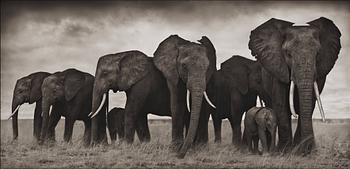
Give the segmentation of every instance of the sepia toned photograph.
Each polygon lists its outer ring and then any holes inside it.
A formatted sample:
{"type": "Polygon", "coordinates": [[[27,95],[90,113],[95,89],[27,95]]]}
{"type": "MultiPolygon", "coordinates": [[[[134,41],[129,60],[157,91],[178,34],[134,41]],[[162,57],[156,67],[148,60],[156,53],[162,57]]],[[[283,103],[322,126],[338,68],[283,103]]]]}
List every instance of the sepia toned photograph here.
{"type": "Polygon", "coordinates": [[[344,1],[167,1],[57,0],[1,0],[1,124],[1,168],[77,168],[162,169],[291,168],[350,169],[350,2],[344,1]]]}

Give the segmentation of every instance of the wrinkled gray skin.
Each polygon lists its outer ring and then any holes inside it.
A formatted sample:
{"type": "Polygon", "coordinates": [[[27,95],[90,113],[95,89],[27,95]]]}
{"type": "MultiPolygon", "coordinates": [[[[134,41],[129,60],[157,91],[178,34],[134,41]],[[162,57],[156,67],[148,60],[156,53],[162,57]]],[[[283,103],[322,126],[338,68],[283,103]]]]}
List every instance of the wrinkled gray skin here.
{"type": "Polygon", "coordinates": [[[117,136],[118,136],[118,140],[123,140],[125,133],[124,135],[125,115],[125,109],[121,108],[116,108],[116,107],[114,108],[108,112],[107,117],[107,125],[111,139],[112,143],[113,143],[117,140],[117,136]]]}
{"type": "Polygon", "coordinates": [[[293,23],[272,18],[252,31],[250,37],[249,45],[252,55],[256,57],[263,67],[263,86],[271,97],[272,101],[272,109],[277,113],[279,142],[278,147],[279,151],[286,150],[291,150],[292,142],[291,116],[289,106],[289,91],[291,80],[295,83],[294,100],[294,108],[299,115],[297,128],[295,134],[294,141],[294,145],[300,144],[298,152],[307,154],[311,151],[315,144],[312,123],[312,116],[315,104],[315,97],[313,85],[317,81],[319,92],[320,94],[323,89],[327,75],[333,67],[337,59],[341,47],[340,40],[341,33],[334,23],[326,18],[322,17],[307,23],[311,26],[293,26],[293,23]]]}
{"type": "Polygon", "coordinates": [[[204,36],[198,41],[202,44],[193,43],[183,39],[177,35],[171,35],[160,43],[154,54],[154,64],[162,73],[166,78],[168,87],[170,91],[170,95],[172,119],[172,141],[173,145],[179,145],[183,142],[183,144],[177,155],[178,158],[184,158],[187,151],[190,146],[194,141],[200,119],[200,113],[202,105],[203,96],[203,92],[206,91],[206,87],[212,75],[216,70],[216,53],[214,47],[208,38],[204,36]],[[186,90],[189,90],[191,94],[191,115],[189,129],[184,142],[183,141],[183,119],[186,107],[186,90]]]}
{"type": "MultiPolygon", "coordinates": [[[[124,130],[125,134],[125,141],[130,144],[134,141],[135,130],[136,131],[141,142],[148,142],[151,138],[147,120],[147,115],[150,113],[161,116],[171,116],[170,107],[169,91],[167,87],[166,81],[159,70],[157,70],[152,61],[152,58],[147,56],[140,51],[132,50],[134,51],[129,51],[106,55],[99,58],[97,65],[93,93],[92,112],[96,111],[101,103],[104,94],[108,93],[109,89],[114,91],[112,92],[125,91],[127,99],[125,107],[125,126],[124,130]]],[[[98,131],[93,130],[92,135],[96,135],[98,131]]],[[[94,123],[95,117],[92,119],[94,123]]],[[[95,126],[93,122],[93,128],[95,126]]]]}
{"type": "MultiPolygon", "coordinates": [[[[14,90],[13,94],[12,103],[12,109],[11,114],[17,107],[18,106],[27,103],[31,104],[36,103],[34,113],[34,124],[33,129],[34,127],[34,133],[33,134],[37,141],[38,139],[39,141],[41,130],[41,125],[42,121],[41,112],[42,114],[41,104],[42,100],[41,87],[44,77],[45,78],[50,75],[50,73],[44,72],[36,72],[21,78],[17,80],[14,90]]],[[[18,137],[18,109],[12,117],[13,139],[15,141],[18,137]]]]}
{"type": "Polygon", "coordinates": [[[244,134],[249,150],[249,151],[254,153],[258,152],[258,141],[260,140],[262,144],[262,153],[269,152],[273,152],[275,149],[276,130],[277,126],[277,121],[276,116],[272,109],[264,107],[253,107],[247,111],[244,122],[244,134]]]}
{"type": "MultiPolygon", "coordinates": [[[[47,138],[51,138],[52,133],[54,133],[56,126],[62,115],[65,117],[65,121],[64,140],[68,143],[71,139],[75,120],[82,120],[85,126],[84,137],[84,144],[89,146],[91,137],[91,119],[87,116],[91,111],[92,92],[94,77],[90,74],[73,69],[68,69],[61,72],[57,72],[45,78],[41,87],[42,91],[42,103],[43,117],[41,139],[42,144],[47,138]],[[51,114],[49,115],[50,106],[52,106],[51,114]]],[[[105,127],[100,129],[100,140],[106,142],[106,130],[105,127]]],[[[105,118],[99,121],[102,125],[106,126],[105,118]]],[[[102,111],[106,111],[106,106],[101,110],[102,111]]]]}
{"type": "Polygon", "coordinates": [[[210,98],[216,106],[216,109],[211,109],[215,133],[215,142],[221,142],[221,120],[227,117],[231,125],[232,133],[232,143],[237,146],[241,146],[241,120],[244,113],[256,105],[257,96],[265,102],[266,106],[270,106],[271,102],[269,97],[262,85],[261,66],[258,62],[236,55],[235,55],[230,58],[221,64],[221,69],[215,72],[209,83],[207,91],[210,98]]]}

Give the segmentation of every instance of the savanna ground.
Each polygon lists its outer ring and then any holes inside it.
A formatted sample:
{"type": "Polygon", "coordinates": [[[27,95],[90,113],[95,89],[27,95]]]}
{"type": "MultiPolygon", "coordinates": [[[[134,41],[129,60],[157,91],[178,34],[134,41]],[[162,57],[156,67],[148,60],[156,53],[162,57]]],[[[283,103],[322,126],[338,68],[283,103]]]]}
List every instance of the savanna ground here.
{"type": "Polygon", "coordinates": [[[317,144],[317,151],[313,151],[310,155],[305,157],[293,155],[284,155],[278,154],[271,156],[265,156],[249,154],[240,151],[231,145],[231,130],[228,121],[224,120],[222,133],[223,139],[221,144],[217,144],[213,142],[214,136],[212,123],[209,124],[209,142],[208,146],[189,151],[184,159],[179,159],[175,158],[175,154],[169,149],[169,145],[171,136],[171,121],[167,120],[153,120],[149,121],[152,139],[150,143],[146,144],[140,144],[137,139],[133,145],[129,145],[117,143],[113,145],[105,146],[98,146],[91,148],[86,148],[81,144],[83,132],[83,123],[77,122],[74,129],[73,142],[68,144],[63,142],[63,138],[64,120],[62,119],[56,129],[56,137],[57,143],[53,146],[39,146],[33,141],[32,130],[32,120],[19,120],[19,137],[16,143],[11,142],[12,136],[12,132],[11,121],[1,120],[1,168],[350,168],[350,120],[329,120],[326,124],[315,120],[314,125],[317,144]]]}

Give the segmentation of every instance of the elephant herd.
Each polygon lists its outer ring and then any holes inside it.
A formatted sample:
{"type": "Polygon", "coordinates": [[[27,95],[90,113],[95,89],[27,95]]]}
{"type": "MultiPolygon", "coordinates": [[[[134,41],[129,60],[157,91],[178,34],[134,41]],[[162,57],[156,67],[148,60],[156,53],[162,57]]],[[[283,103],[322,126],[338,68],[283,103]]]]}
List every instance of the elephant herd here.
{"type": "Polygon", "coordinates": [[[312,122],[312,114],[317,100],[323,120],[324,116],[320,96],[326,81],[326,77],[335,64],[341,47],[340,42],[341,33],[332,20],[321,17],[302,26],[286,21],[272,18],[251,31],[248,44],[251,54],[258,60],[255,61],[236,55],[223,62],[220,69],[216,69],[216,50],[209,38],[204,36],[197,42],[188,41],[177,35],[172,35],[161,42],[151,58],[142,52],[135,50],[101,56],[98,61],[95,76],[72,68],[53,73],[37,72],[18,79],[14,91],[12,105],[12,119],[14,140],[18,138],[18,109],[24,103],[36,103],[34,115],[34,136],[40,144],[50,140],[55,141],[55,128],[62,115],[65,117],[64,141],[70,142],[72,135],[74,123],[78,119],[85,123],[84,145],[107,143],[106,125],[108,127],[112,141],[118,138],[128,143],[133,143],[135,132],[141,142],[148,142],[151,138],[147,118],[149,113],[161,116],[171,116],[172,121],[171,136],[171,144],[179,158],[183,158],[191,145],[208,143],[208,123],[210,114],[213,120],[215,133],[215,142],[221,142],[221,125],[222,119],[228,118],[232,129],[232,144],[241,147],[248,145],[250,150],[256,151],[259,138],[264,150],[281,151],[286,152],[296,147],[300,153],[307,154],[314,148],[315,143],[312,122]],[[125,92],[127,97],[125,108],[114,108],[109,111],[109,90],[125,92]],[[293,137],[291,125],[291,115],[298,117],[297,128],[293,137]],[[241,124],[244,112],[246,112],[244,133],[242,135],[241,124]],[[257,97],[266,107],[256,107],[257,97]],[[276,127],[278,132],[277,145],[275,145],[276,127]]]}

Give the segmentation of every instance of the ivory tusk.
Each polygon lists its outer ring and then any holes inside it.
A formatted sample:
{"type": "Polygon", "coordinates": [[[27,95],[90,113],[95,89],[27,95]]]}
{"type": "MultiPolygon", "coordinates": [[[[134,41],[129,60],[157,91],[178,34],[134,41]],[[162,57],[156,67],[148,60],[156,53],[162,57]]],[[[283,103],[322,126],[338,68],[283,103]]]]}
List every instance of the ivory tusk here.
{"type": "Polygon", "coordinates": [[[325,122],[325,116],[321,100],[318,88],[317,82],[314,82],[314,88],[317,101],[319,109],[322,119],[323,122],[325,122]]]}
{"type": "Polygon", "coordinates": [[[18,105],[16,108],[8,118],[9,120],[15,113],[16,115],[16,113],[20,107],[22,105],[18,105]]]}
{"type": "Polygon", "coordinates": [[[295,111],[294,106],[294,89],[295,85],[293,81],[292,80],[290,85],[289,100],[289,104],[292,115],[296,118],[298,117],[298,116],[295,111]]]}
{"type": "Polygon", "coordinates": [[[258,96],[257,96],[261,107],[265,107],[263,102],[261,98],[258,96]]]}
{"type": "Polygon", "coordinates": [[[49,117],[51,115],[52,111],[52,106],[50,106],[49,113],[49,117]]]}
{"type": "Polygon", "coordinates": [[[103,106],[106,100],[106,94],[103,94],[103,97],[101,102],[96,112],[92,113],[92,111],[88,116],[90,116],[91,114],[93,115],[89,118],[93,118],[94,117],[99,113],[103,106]]]}
{"type": "Polygon", "coordinates": [[[211,106],[214,108],[216,108],[216,106],[212,103],[207,95],[206,91],[204,91],[204,96],[206,100],[209,104],[211,106]]]}
{"type": "Polygon", "coordinates": [[[190,109],[190,92],[191,91],[187,90],[187,94],[186,99],[187,103],[186,101],[187,105],[187,108],[189,112],[191,112],[190,109]]]}

